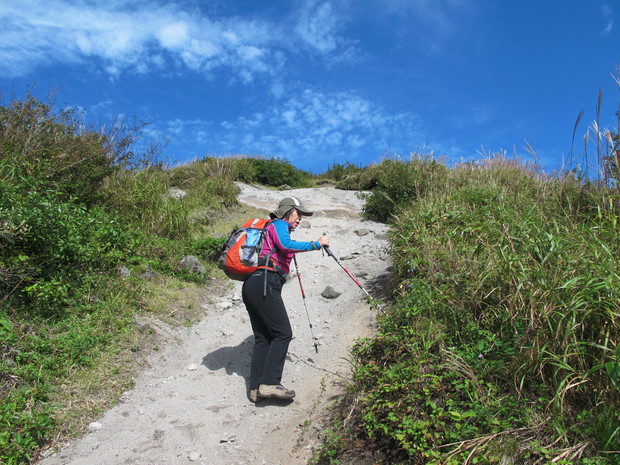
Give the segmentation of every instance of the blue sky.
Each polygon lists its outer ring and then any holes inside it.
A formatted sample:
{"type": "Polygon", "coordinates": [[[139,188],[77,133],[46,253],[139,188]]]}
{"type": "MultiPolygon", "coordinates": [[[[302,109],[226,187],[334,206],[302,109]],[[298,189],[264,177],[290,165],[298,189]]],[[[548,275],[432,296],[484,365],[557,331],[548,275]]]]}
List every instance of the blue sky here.
{"type": "Polygon", "coordinates": [[[304,170],[323,173],[331,163],[351,163],[366,165],[391,154],[407,158],[411,152],[430,154],[454,162],[475,160],[498,151],[532,160],[528,145],[535,151],[537,162],[548,171],[583,163],[584,136],[595,120],[599,88],[604,92],[599,126],[617,130],[619,90],[616,80],[620,63],[620,0],[295,0],[129,1],[3,0],[0,4],[0,82],[4,104],[36,83],[35,94],[43,99],[51,88],[60,88],[56,104],[83,108],[85,121],[97,127],[111,124],[118,117],[148,121],[148,137],[170,139],[162,157],[174,165],[209,155],[245,154],[283,157],[304,170]],[[577,131],[573,161],[569,161],[573,128],[581,110],[584,114],[577,131]]]}

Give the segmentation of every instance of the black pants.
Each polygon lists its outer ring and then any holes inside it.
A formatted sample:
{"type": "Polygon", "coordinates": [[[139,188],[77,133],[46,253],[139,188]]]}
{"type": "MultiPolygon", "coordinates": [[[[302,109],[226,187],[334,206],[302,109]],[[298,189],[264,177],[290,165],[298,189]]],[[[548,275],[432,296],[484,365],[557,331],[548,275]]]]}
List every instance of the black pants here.
{"type": "Polygon", "coordinates": [[[286,356],[289,344],[292,338],[292,328],[281,295],[281,290],[285,279],[278,273],[263,270],[259,270],[244,281],[242,292],[242,297],[249,315],[255,338],[251,367],[250,380],[250,389],[257,389],[260,384],[275,385],[280,384],[286,356]],[[264,296],[265,272],[267,281],[266,294],[264,296]]]}

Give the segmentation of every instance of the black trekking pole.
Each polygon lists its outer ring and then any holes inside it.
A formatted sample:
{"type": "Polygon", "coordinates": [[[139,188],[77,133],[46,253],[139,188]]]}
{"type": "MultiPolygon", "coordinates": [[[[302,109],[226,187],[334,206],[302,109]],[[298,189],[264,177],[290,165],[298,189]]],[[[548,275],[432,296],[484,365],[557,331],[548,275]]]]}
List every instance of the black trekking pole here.
{"type": "Polygon", "coordinates": [[[343,266],[339,259],[332,253],[329,247],[325,246],[324,248],[329,256],[331,256],[340,266],[346,273],[358,286],[379,309],[382,313],[386,313],[383,307],[379,304],[377,302],[361,284],[347,269],[347,268],[343,266]]]}
{"type": "Polygon", "coordinates": [[[310,320],[308,309],[307,307],[305,294],[301,279],[301,277],[298,266],[297,261],[295,256],[293,256],[294,262],[299,283],[306,313],[308,320],[310,331],[316,353],[318,353],[318,346],[317,341],[313,333],[313,326],[310,320]]]}

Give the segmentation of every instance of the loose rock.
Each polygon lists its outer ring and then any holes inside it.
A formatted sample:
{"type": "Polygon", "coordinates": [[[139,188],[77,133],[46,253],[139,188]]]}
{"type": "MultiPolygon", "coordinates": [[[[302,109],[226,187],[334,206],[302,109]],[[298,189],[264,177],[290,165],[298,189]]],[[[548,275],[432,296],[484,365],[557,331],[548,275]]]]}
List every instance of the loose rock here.
{"type": "Polygon", "coordinates": [[[116,268],[117,274],[117,275],[124,278],[127,278],[131,276],[131,271],[125,266],[120,266],[116,268]]]}
{"type": "Polygon", "coordinates": [[[180,260],[179,265],[181,268],[186,270],[192,273],[205,274],[206,270],[204,266],[198,258],[194,256],[190,255],[180,260]]]}
{"type": "Polygon", "coordinates": [[[170,188],[168,191],[168,196],[176,199],[180,199],[184,198],[187,194],[187,192],[181,189],[177,188],[170,188]]]}
{"type": "Polygon", "coordinates": [[[88,427],[89,431],[91,431],[92,432],[101,430],[103,427],[103,425],[101,423],[97,422],[91,422],[88,427]]]}
{"type": "Polygon", "coordinates": [[[196,461],[200,459],[201,458],[201,454],[199,452],[195,451],[191,451],[188,453],[188,457],[189,461],[196,461]]]}
{"type": "Polygon", "coordinates": [[[153,270],[149,267],[147,266],[145,270],[140,276],[144,279],[153,279],[158,277],[159,275],[159,273],[153,270]]]}
{"type": "MultiPolygon", "coordinates": [[[[321,422],[336,396],[342,395],[343,378],[350,377],[349,348],[358,337],[366,337],[374,331],[374,316],[362,293],[332,258],[317,251],[298,255],[309,316],[305,310],[299,284],[295,282],[283,286],[283,295],[295,336],[287,355],[283,383],[298,393],[294,402],[286,405],[270,398],[254,405],[247,399],[251,358],[254,340],[248,315],[240,299],[242,283],[228,280],[229,287],[205,288],[198,309],[202,320],[173,330],[157,317],[169,315],[168,309],[140,319],[150,324],[157,348],[143,361],[133,387],[120,403],[102,416],[103,430],[88,434],[44,458],[39,465],[64,465],[137,463],[223,465],[280,463],[290,465],[308,464],[314,452],[312,445],[324,442],[325,428],[321,422]],[[328,285],[335,291],[333,300],[320,295],[328,285]]],[[[349,255],[355,277],[365,270],[379,285],[390,263],[378,259],[379,252],[388,246],[377,239],[377,235],[386,231],[387,225],[362,220],[359,215],[360,199],[352,192],[330,188],[294,190],[294,194],[314,213],[311,229],[298,228],[293,235],[294,240],[317,240],[323,230],[330,237],[331,249],[337,257],[349,255]],[[354,232],[365,227],[373,233],[362,238],[354,232]]],[[[243,185],[239,202],[261,211],[250,215],[266,217],[287,193],[243,185]]],[[[183,306],[185,302],[170,302],[170,311],[183,306]]],[[[138,277],[145,270],[134,267],[131,272],[138,277]]],[[[147,345],[136,355],[147,356],[147,345]]]]}
{"type": "Polygon", "coordinates": [[[338,291],[337,291],[331,286],[327,286],[323,291],[321,294],[324,298],[330,299],[334,299],[338,297],[343,293],[338,291]]]}

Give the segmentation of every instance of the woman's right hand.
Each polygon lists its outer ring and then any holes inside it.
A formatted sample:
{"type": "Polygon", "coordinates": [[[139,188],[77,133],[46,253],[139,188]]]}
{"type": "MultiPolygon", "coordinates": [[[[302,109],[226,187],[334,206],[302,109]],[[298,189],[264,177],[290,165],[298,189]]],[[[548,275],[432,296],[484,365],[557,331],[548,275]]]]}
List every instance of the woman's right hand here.
{"type": "Polygon", "coordinates": [[[322,248],[323,247],[329,247],[329,237],[327,236],[321,236],[318,240],[318,241],[322,248]]]}

